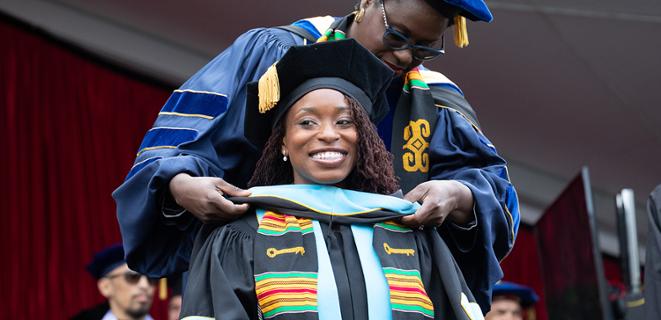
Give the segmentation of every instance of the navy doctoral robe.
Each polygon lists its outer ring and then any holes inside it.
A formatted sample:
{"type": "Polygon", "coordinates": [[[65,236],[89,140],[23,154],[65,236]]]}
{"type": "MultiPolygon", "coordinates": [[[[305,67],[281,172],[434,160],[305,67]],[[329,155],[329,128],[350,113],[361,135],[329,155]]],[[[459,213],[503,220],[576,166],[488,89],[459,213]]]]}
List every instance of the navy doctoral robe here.
{"type": "MultiPolygon", "coordinates": [[[[199,71],[171,95],[141,144],[134,164],[123,183],[113,194],[117,204],[117,212],[128,264],[132,269],[153,277],[159,277],[187,270],[194,239],[202,224],[191,215],[177,207],[169,193],[168,183],[176,174],[184,172],[194,176],[220,177],[237,186],[244,187],[251,176],[261,151],[244,138],[244,130],[255,130],[259,128],[244,128],[244,117],[247,83],[255,81],[292,46],[305,44],[306,40],[290,31],[274,28],[263,28],[249,31],[242,35],[229,47],[199,71]]],[[[515,190],[510,182],[505,161],[479,128],[474,117],[464,110],[450,107],[448,103],[436,103],[438,121],[429,143],[430,179],[452,179],[461,182],[472,191],[475,202],[475,222],[467,227],[446,223],[438,230],[446,241],[483,311],[489,310],[491,288],[503,275],[499,263],[512,248],[519,224],[518,201],[515,190]]],[[[439,73],[422,68],[421,74],[431,89],[435,100],[442,101],[444,96],[450,95],[467,105],[460,89],[448,79],[439,73]]],[[[315,31],[317,36],[335,20],[329,16],[298,21],[296,25],[315,31]]],[[[391,136],[389,124],[379,125],[379,134],[386,139],[391,136]]],[[[390,103],[393,109],[398,104],[390,103]]],[[[398,99],[395,94],[391,101],[398,99]]]]}

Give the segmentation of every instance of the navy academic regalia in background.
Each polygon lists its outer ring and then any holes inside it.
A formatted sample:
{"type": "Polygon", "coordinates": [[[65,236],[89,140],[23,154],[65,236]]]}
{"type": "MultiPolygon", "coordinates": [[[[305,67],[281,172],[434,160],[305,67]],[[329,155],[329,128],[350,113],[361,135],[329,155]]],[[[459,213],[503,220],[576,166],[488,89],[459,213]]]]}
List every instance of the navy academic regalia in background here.
{"type": "Polygon", "coordinates": [[[534,306],[537,302],[539,298],[532,288],[522,285],[505,281],[500,281],[493,287],[493,295],[491,309],[486,316],[486,320],[507,319],[524,319],[533,320],[537,318],[534,306]]]}
{"type": "Polygon", "coordinates": [[[539,298],[533,289],[529,288],[529,287],[510,282],[504,281],[500,281],[494,286],[493,291],[493,296],[512,296],[517,298],[520,304],[523,308],[527,308],[533,306],[539,299],[539,298]]]}
{"type": "MultiPolygon", "coordinates": [[[[133,291],[126,286],[137,286],[143,276],[136,273],[137,277],[134,282],[127,280],[126,273],[118,273],[110,274],[115,270],[126,268],[126,263],[124,259],[124,252],[122,244],[118,243],[109,246],[96,253],[90,263],[86,266],[86,270],[96,279],[99,290],[108,300],[89,309],[83,310],[71,318],[73,320],[117,320],[116,313],[127,312],[130,310],[136,311],[136,309],[130,309],[129,305],[124,305],[118,301],[128,297],[132,298],[138,291],[133,291]],[[124,279],[117,279],[124,282],[123,286],[108,285],[120,276],[124,279]]],[[[146,314],[151,305],[151,297],[146,305],[145,314],[141,316],[134,316],[141,319],[148,320],[154,320],[151,316],[146,314]]],[[[154,290],[151,286],[149,290],[154,290]]]]}
{"type": "Polygon", "coordinates": [[[95,254],[92,260],[86,267],[86,269],[94,278],[99,279],[101,278],[109,272],[125,263],[124,256],[125,256],[122,243],[118,243],[107,247],[101,251],[95,254]]]}
{"type": "MultiPolygon", "coordinates": [[[[244,126],[246,83],[255,81],[291,47],[310,43],[299,33],[279,28],[261,28],[248,31],[174,92],[164,106],[150,131],[145,135],[134,164],[123,183],[113,194],[117,204],[118,216],[129,267],[154,278],[187,270],[194,237],[202,224],[184,210],[177,207],[169,193],[169,181],[179,173],[201,176],[220,177],[237,186],[245,187],[262,149],[248,141],[244,135],[247,130],[244,126]]],[[[513,245],[519,225],[518,199],[509,178],[505,161],[481,130],[471,108],[458,86],[441,74],[422,67],[409,73],[405,80],[394,81],[389,92],[389,112],[379,125],[379,134],[395,154],[400,167],[404,156],[417,159],[412,170],[424,171],[424,180],[457,180],[471,189],[475,202],[475,223],[465,228],[446,222],[439,230],[451,249],[470,287],[483,308],[489,304],[491,286],[503,276],[498,262],[505,257],[513,245]],[[412,110],[412,97],[421,97],[428,102],[420,112],[426,116],[413,127],[398,126],[394,123],[407,124],[408,115],[417,117],[412,110]],[[397,156],[404,146],[408,148],[405,155],[397,156]]],[[[301,20],[293,24],[315,38],[322,37],[332,40],[345,32],[353,20],[353,14],[343,18],[321,17],[301,20]]],[[[458,6],[463,15],[472,19],[490,21],[492,17],[483,1],[446,1],[451,5],[458,6]]],[[[407,185],[408,177],[402,177],[403,185],[407,185]]],[[[406,172],[399,167],[395,172],[406,172]]]]}
{"type": "MultiPolygon", "coordinates": [[[[109,272],[121,265],[125,263],[124,258],[124,253],[122,244],[114,244],[95,254],[91,262],[86,266],[86,270],[97,280],[101,278],[109,272]]],[[[101,320],[111,308],[107,300],[91,308],[83,310],[71,318],[71,320],[101,320]]]]}

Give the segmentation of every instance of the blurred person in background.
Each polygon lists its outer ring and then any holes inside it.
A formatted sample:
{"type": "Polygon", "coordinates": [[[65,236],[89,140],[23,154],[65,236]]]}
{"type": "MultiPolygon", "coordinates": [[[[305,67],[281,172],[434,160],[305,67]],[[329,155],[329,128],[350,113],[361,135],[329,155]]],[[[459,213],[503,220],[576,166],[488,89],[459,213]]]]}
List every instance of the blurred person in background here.
{"type": "Polygon", "coordinates": [[[171,295],[168,301],[168,320],[178,320],[180,314],[182,302],[182,280],[181,276],[176,276],[172,277],[168,277],[168,282],[172,288],[171,295]]]}
{"type": "Polygon", "coordinates": [[[155,280],[130,270],[125,262],[122,244],[115,244],[104,249],[96,254],[91,262],[87,267],[88,272],[97,279],[97,286],[101,294],[108,300],[92,308],[82,311],[70,319],[74,320],[114,320],[118,319],[125,320],[153,320],[149,313],[153,300],[155,280]]]}
{"type": "Polygon", "coordinates": [[[501,281],[494,286],[493,291],[493,297],[491,307],[491,311],[487,313],[485,320],[535,320],[534,305],[539,299],[533,289],[525,286],[505,281],[501,281]]]}

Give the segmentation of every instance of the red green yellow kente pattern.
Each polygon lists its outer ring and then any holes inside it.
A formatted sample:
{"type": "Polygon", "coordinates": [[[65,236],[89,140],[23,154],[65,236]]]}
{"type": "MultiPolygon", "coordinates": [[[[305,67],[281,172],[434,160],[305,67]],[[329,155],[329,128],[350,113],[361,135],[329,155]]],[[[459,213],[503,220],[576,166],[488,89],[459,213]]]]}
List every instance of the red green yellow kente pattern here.
{"type": "Polygon", "coordinates": [[[415,270],[405,270],[385,267],[383,270],[390,289],[390,298],[391,306],[393,311],[408,312],[418,313],[430,318],[434,318],[434,312],[433,305],[424,288],[419,271],[415,270]]]}
{"type": "Polygon", "coordinates": [[[317,312],[317,273],[313,272],[269,272],[255,275],[255,285],[258,302],[261,311],[265,319],[269,319],[281,314],[290,313],[317,312]]]}
{"type": "Polygon", "coordinates": [[[299,218],[289,215],[280,214],[270,211],[266,211],[259,225],[258,233],[270,236],[277,236],[285,234],[289,232],[297,232],[304,235],[313,232],[313,227],[310,219],[303,218],[299,218]]]}

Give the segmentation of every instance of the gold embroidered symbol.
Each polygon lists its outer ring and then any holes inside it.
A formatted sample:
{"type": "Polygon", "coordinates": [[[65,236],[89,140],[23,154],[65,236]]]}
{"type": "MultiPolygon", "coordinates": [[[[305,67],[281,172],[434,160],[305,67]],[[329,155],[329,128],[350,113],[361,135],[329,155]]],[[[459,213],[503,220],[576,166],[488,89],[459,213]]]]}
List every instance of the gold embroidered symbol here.
{"type": "Polygon", "coordinates": [[[429,155],[425,151],[430,144],[424,139],[429,137],[431,133],[431,128],[429,122],[424,119],[419,119],[416,121],[410,121],[409,125],[404,128],[404,140],[408,141],[402,148],[411,152],[405,152],[402,156],[403,166],[406,172],[411,172],[419,171],[425,173],[429,171],[429,155]]]}
{"type": "Polygon", "coordinates": [[[278,249],[271,247],[273,248],[268,248],[266,251],[266,255],[271,258],[275,258],[277,255],[291,253],[304,255],[305,251],[304,247],[300,246],[297,247],[287,248],[286,248],[278,250],[278,249]]]}
{"type": "Polygon", "coordinates": [[[385,251],[388,255],[395,254],[405,254],[408,256],[412,256],[415,254],[415,250],[413,249],[399,249],[390,247],[388,244],[384,242],[383,246],[385,251]]]}

